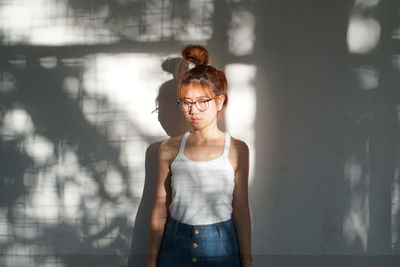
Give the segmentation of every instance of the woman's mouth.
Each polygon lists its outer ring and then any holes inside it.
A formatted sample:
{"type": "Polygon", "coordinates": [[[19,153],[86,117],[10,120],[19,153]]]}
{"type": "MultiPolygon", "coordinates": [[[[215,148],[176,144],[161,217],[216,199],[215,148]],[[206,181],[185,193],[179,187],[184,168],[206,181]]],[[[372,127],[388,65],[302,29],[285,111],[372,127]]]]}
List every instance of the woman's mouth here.
{"type": "Polygon", "coordinates": [[[191,122],[194,123],[196,123],[200,121],[202,119],[198,118],[191,118],[191,122]]]}

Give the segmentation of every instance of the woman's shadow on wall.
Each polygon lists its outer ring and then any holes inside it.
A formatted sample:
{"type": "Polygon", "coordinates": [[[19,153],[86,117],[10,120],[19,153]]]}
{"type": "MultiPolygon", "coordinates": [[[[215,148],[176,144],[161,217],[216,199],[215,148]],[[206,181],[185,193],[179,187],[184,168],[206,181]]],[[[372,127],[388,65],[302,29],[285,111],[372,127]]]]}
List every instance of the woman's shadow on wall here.
{"type": "MultiPolygon", "coordinates": [[[[127,265],[128,267],[145,266],[147,249],[149,241],[150,227],[150,218],[155,194],[157,175],[157,169],[158,153],[161,141],[152,144],[147,148],[145,158],[145,180],[143,192],[136,216],[133,232],[130,252],[127,265]]],[[[167,81],[160,86],[156,100],[158,116],[158,120],[168,136],[173,137],[181,135],[190,128],[185,120],[176,102],[177,96],[176,91],[178,84],[178,80],[182,73],[187,70],[188,64],[181,58],[168,58],[163,62],[161,66],[163,70],[173,75],[172,79],[167,81]]]]}

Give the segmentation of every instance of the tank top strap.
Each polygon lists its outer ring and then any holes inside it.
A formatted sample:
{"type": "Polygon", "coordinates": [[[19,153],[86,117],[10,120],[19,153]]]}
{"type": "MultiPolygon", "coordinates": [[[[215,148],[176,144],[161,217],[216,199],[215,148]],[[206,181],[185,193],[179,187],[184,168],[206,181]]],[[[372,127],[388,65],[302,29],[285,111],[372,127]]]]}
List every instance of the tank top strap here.
{"type": "Polygon", "coordinates": [[[228,156],[231,142],[231,137],[229,133],[225,132],[225,142],[223,156],[226,157],[228,156]]]}
{"type": "Polygon", "coordinates": [[[182,138],[179,146],[178,155],[182,155],[184,151],[185,147],[186,141],[190,133],[188,130],[187,132],[185,132],[182,138]]]}

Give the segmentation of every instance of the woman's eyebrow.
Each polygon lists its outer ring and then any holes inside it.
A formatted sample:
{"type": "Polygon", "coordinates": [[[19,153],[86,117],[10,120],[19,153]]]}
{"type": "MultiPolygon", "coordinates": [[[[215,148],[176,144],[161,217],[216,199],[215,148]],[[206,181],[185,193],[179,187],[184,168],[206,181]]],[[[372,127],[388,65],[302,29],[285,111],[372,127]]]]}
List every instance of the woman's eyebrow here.
{"type": "MultiPolygon", "coordinates": [[[[207,96],[200,96],[196,98],[193,100],[197,100],[203,98],[207,98],[207,96]]],[[[185,97],[184,99],[187,100],[192,100],[192,98],[185,97]]]]}

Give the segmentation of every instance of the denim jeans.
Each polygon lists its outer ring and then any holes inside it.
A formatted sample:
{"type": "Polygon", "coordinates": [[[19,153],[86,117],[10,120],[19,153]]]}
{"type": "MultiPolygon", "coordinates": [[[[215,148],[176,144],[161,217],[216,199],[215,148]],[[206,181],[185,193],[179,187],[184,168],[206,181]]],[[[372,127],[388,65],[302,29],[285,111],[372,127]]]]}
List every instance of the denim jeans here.
{"type": "Polygon", "coordinates": [[[190,266],[209,267],[240,267],[241,264],[235,227],[232,219],[223,222],[207,225],[190,225],[181,223],[169,216],[165,229],[160,248],[157,267],[186,267],[190,266]]]}

